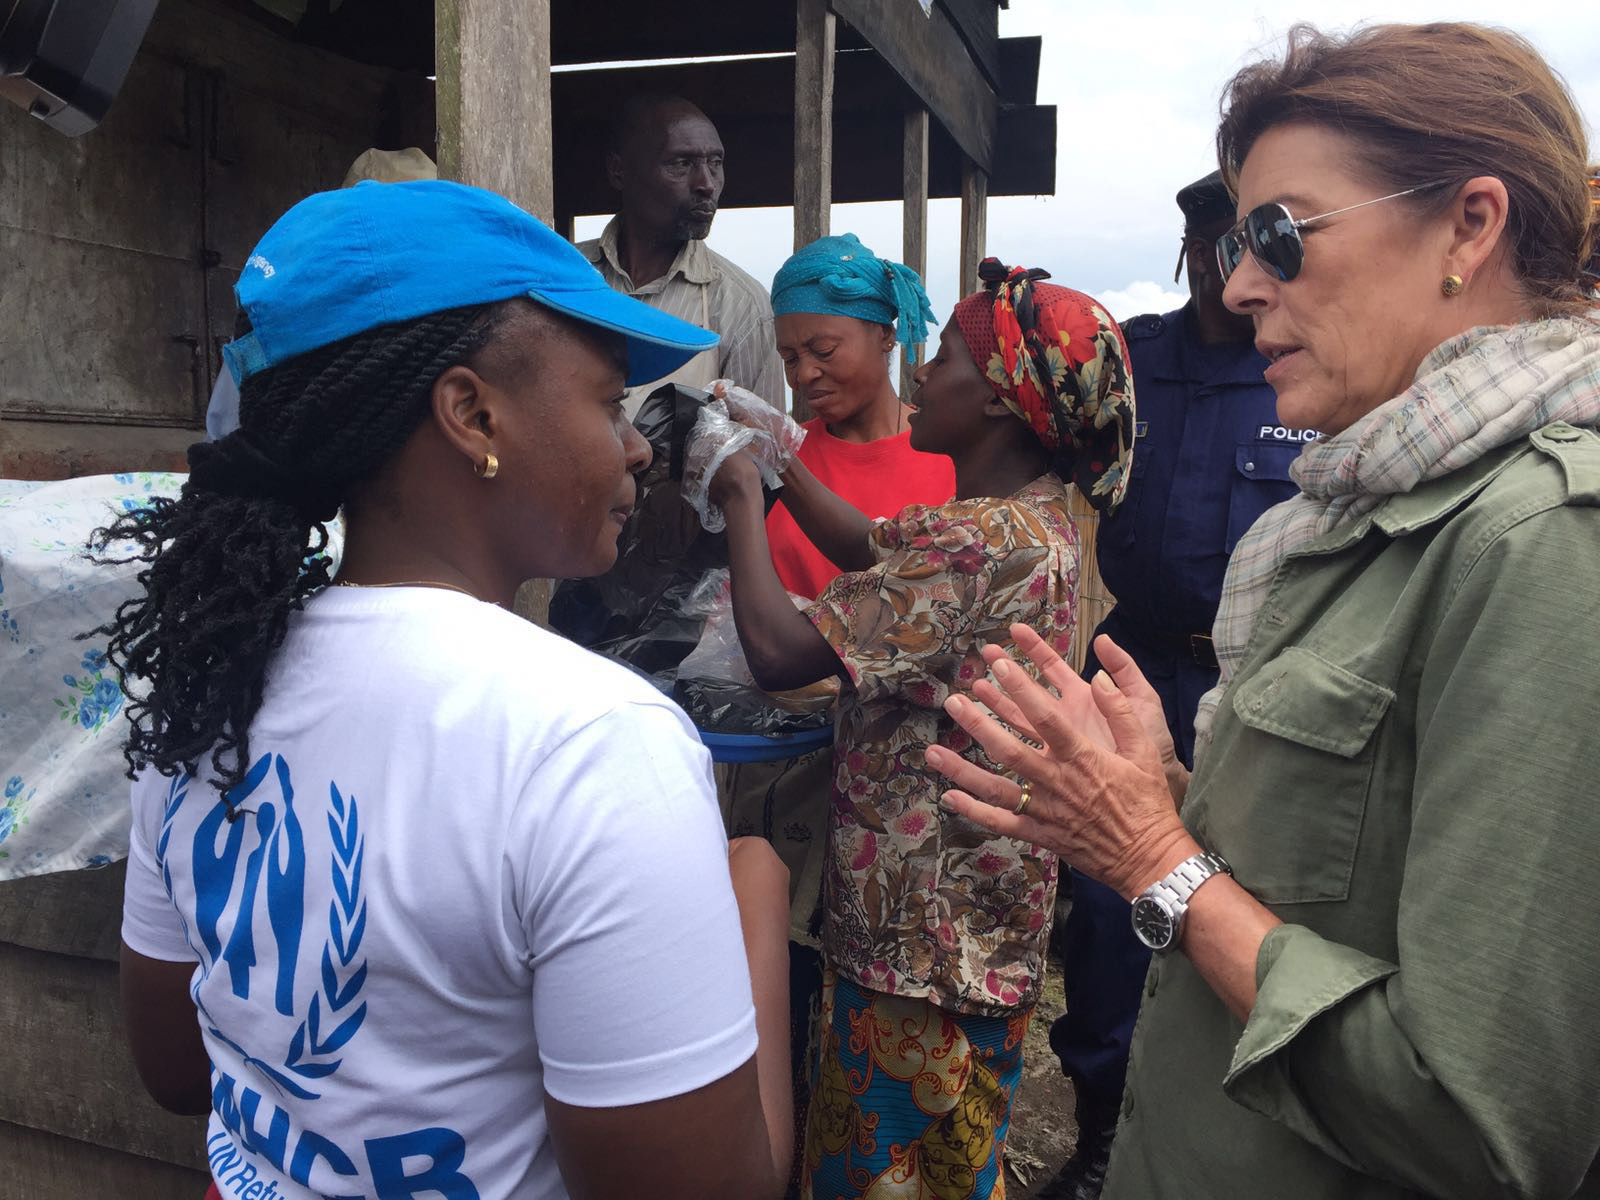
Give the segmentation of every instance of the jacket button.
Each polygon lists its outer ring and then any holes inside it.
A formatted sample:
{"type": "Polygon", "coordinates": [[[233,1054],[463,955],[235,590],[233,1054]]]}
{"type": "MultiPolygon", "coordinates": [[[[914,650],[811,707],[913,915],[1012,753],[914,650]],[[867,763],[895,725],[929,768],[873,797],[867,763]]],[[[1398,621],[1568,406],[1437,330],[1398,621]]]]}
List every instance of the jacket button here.
{"type": "Polygon", "coordinates": [[[1156,995],[1158,985],[1156,972],[1152,970],[1147,980],[1145,994],[1147,998],[1152,998],[1156,995]]]}
{"type": "Polygon", "coordinates": [[[1253,473],[1256,469],[1256,464],[1252,461],[1244,463],[1244,470],[1248,473],[1253,473]]]}

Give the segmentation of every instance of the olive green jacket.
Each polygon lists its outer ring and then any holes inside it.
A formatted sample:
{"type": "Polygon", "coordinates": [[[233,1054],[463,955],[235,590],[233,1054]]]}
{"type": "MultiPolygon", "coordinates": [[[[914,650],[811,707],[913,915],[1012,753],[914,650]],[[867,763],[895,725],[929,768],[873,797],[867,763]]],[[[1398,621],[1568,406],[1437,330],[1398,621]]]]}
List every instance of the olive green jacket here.
{"type": "Polygon", "coordinates": [[[1240,883],[1286,923],[1266,938],[1257,960],[1258,1001],[1242,1028],[1181,953],[1157,958],[1148,976],[1106,1200],[1188,1197],[1371,1200],[1416,1197],[1600,1197],[1600,736],[1600,637],[1600,435],[1559,423],[1382,505],[1291,553],[1280,567],[1213,725],[1213,744],[1192,782],[1182,816],[1201,843],[1228,859],[1240,883]]]}

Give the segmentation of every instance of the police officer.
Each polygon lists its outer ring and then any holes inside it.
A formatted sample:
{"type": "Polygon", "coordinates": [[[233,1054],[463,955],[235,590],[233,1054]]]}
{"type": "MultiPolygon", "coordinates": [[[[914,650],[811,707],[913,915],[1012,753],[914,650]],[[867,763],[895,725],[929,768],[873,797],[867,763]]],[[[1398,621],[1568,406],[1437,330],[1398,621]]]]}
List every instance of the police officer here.
{"type": "MultiPolygon", "coordinates": [[[[1277,420],[1275,394],[1262,378],[1268,362],[1254,349],[1252,321],[1225,308],[1214,243],[1234,222],[1234,204],[1217,172],[1182,189],[1176,199],[1186,221],[1178,271],[1187,266],[1190,300],[1176,312],[1138,316],[1123,324],[1138,400],[1138,417],[1130,486],[1121,507],[1101,521],[1096,547],[1100,572],[1116,604],[1099,628],[1129,652],[1162,699],[1175,747],[1186,765],[1192,765],[1194,718],[1199,699],[1219,678],[1210,635],[1228,557],[1244,532],[1267,508],[1296,494],[1287,469],[1313,432],[1282,427],[1277,420]]],[[[1076,1087],[1079,1140],[1073,1158],[1039,1196],[1090,1200],[1100,1194],[1120,1106],[1128,1051],[1150,955],[1132,932],[1129,905],[1110,889],[1073,871],[1073,901],[1058,943],[1064,959],[1067,1011],[1051,1028],[1051,1044],[1076,1087]]],[[[1084,676],[1101,669],[1091,650],[1084,676]]]]}

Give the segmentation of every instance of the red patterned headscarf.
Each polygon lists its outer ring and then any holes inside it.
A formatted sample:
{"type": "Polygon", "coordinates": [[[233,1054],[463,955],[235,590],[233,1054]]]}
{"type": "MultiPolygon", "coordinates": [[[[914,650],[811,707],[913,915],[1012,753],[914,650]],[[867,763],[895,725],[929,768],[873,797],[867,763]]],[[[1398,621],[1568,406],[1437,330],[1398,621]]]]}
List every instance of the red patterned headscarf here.
{"type": "Polygon", "coordinates": [[[1081,292],[1040,281],[1050,277],[1045,270],[1003,266],[996,258],[985,258],[978,269],[986,288],[958,302],[954,315],[970,353],[1001,401],[1022,419],[1056,457],[1058,473],[1070,479],[1094,508],[1108,512],[1123,499],[1132,457],[1135,417],[1134,386],[1126,364],[1126,348],[1120,328],[1100,304],[1081,292]]]}

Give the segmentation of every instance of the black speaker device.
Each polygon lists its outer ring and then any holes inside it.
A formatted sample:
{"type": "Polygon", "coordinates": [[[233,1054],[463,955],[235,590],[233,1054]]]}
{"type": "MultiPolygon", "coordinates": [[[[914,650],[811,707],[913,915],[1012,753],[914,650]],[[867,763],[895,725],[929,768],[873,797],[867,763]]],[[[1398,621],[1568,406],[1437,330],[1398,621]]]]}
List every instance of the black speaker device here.
{"type": "Polygon", "coordinates": [[[76,137],[94,128],[103,118],[121,87],[155,10],[158,0],[0,0],[0,96],[13,102],[64,135],[76,137]]]}

